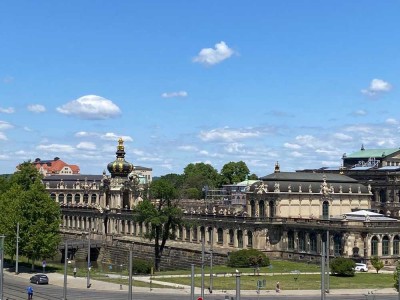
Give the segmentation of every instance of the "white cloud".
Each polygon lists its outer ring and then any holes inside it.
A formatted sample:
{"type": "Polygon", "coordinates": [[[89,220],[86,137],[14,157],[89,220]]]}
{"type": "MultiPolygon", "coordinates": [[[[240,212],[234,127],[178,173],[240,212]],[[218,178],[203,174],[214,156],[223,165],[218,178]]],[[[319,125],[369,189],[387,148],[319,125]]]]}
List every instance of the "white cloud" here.
{"type": "Polygon", "coordinates": [[[76,147],[77,149],[86,150],[94,150],[96,149],[96,145],[94,143],[90,142],[80,142],[76,147]]]}
{"type": "Polygon", "coordinates": [[[75,135],[77,137],[84,137],[95,136],[98,134],[89,132],[81,131],[80,132],[76,132],[75,135]]]}
{"type": "Polygon", "coordinates": [[[188,95],[189,94],[185,91],[180,91],[176,92],[165,92],[161,94],[161,97],[165,98],[182,97],[187,97],[188,95]]]}
{"type": "Polygon", "coordinates": [[[385,122],[387,123],[385,124],[394,125],[398,125],[399,123],[399,121],[393,118],[388,118],[385,122]]]}
{"type": "Polygon", "coordinates": [[[284,147],[290,149],[300,149],[301,147],[300,145],[296,144],[288,143],[284,143],[284,147]]]}
{"type": "Polygon", "coordinates": [[[190,145],[181,145],[183,146],[179,146],[178,149],[185,151],[196,151],[198,150],[197,147],[190,145]]]}
{"type": "Polygon", "coordinates": [[[29,111],[36,113],[41,113],[46,111],[46,110],[45,106],[38,104],[31,104],[33,105],[28,105],[27,108],[29,111]]]}
{"type": "Polygon", "coordinates": [[[215,129],[208,131],[201,131],[200,135],[198,136],[204,141],[221,141],[232,142],[236,140],[239,140],[249,138],[257,137],[261,135],[262,134],[258,131],[253,131],[249,129],[242,129],[238,130],[230,129],[226,127],[226,128],[215,129]]]}
{"type": "Polygon", "coordinates": [[[67,103],[59,107],[57,107],[57,111],[63,114],[75,116],[84,119],[91,119],[96,120],[103,119],[107,119],[119,116],[121,112],[120,108],[110,100],[104,98],[99,96],[93,95],[87,95],[67,103]]]}
{"type": "Polygon", "coordinates": [[[13,128],[14,126],[9,123],[5,121],[0,121],[0,130],[5,130],[13,128]]]}
{"type": "Polygon", "coordinates": [[[292,157],[302,157],[303,155],[303,154],[297,151],[291,151],[293,152],[289,153],[292,157]]]}
{"type": "Polygon", "coordinates": [[[75,151],[74,147],[70,146],[71,145],[57,144],[51,144],[47,145],[40,145],[36,147],[39,150],[41,150],[56,153],[72,153],[75,151]]]}
{"type": "Polygon", "coordinates": [[[354,111],[354,113],[352,114],[362,116],[367,115],[367,112],[365,110],[361,109],[359,110],[354,111]]]}
{"type": "Polygon", "coordinates": [[[121,138],[122,138],[124,142],[131,142],[134,140],[129,136],[118,135],[114,133],[106,133],[102,135],[101,134],[101,139],[105,140],[114,141],[118,141],[120,137],[121,138]]]}
{"type": "Polygon", "coordinates": [[[379,79],[373,79],[370,84],[370,86],[366,89],[361,90],[362,93],[367,95],[370,96],[374,96],[378,94],[378,93],[387,92],[391,90],[392,88],[391,84],[383,80],[379,79]]]}
{"type": "Polygon", "coordinates": [[[199,53],[192,61],[196,62],[209,66],[217,64],[230,57],[235,53],[232,49],[228,47],[224,41],[220,41],[222,42],[215,44],[215,49],[211,48],[203,48],[199,53]]]}
{"type": "Polygon", "coordinates": [[[0,113],[2,113],[11,114],[15,112],[14,108],[12,107],[4,108],[0,107],[0,113]]]}
{"type": "Polygon", "coordinates": [[[231,143],[225,146],[225,151],[227,151],[229,153],[245,153],[244,146],[243,144],[239,143],[231,143]]]}
{"type": "Polygon", "coordinates": [[[6,135],[4,133],[0,132],[0,140],[2,140],[7,141],[8,139],[6,135]]]}
{"type": "Polygon", "coordinates": [[[335,139],[337,139],[341,141],[352,141],[353,139],[353,137],[342,133],[336,133],[333,135],[335,139]]]}

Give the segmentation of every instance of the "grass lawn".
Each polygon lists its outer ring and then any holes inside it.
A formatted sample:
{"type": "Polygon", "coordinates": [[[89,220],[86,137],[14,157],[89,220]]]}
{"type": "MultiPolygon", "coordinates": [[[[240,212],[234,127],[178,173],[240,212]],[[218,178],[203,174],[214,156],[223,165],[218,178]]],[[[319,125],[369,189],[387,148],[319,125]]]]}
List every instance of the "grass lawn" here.
{"type": "MultiPolygon", "coordinates": [[[[280,275],[271,275],[249,276],[241,275],[241,288],[245,290],[256,290],[257,282],[259,280],[266,280],[266,287],[262,289],[273,290],[278,280],[280,283],[281,289],[294,290],[294,289],[309,290],[315,290],[320,289],[320,281],[321,279],[319,274],[300,274],[296,282],[291,274],[280,275]]],[[[344,277],[330,276],[330,289],[338,289],[365,288],[372,289],[389,288],[393,287],[394,282],[392,274],[361,273],[356,273],[355,277],[344,277]]],[[[235,276],[218,276],[213,278],[213,288],[216,290],[233,290],[236,286],[236,280],[235,276]]],[[[157,278],[157,280],[185,285],[191,285],[191,277],[171,277],[169,278],[157,278]]],[[[201,285],[201,277],[195,277],[195,285],[200,288],[201,285]]],[[[205,286],[208,287],[210,280],[208,275],[205,279],[205,286]]]]}

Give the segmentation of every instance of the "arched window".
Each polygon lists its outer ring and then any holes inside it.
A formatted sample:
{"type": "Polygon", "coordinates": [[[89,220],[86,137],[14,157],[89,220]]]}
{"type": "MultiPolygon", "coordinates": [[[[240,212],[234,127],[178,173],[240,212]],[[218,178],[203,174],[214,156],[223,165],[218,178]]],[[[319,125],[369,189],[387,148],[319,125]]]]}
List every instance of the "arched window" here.
{"type": "Polygon", "coordinates": [[[229,232],[229,244],[232,245],[234,244],[234,233],[233,229],[230,229],[229,232]]]}
{"type": "Polygon", "coordinates": [[[76,204],[80,203],[81,197],[81,195],[79,194],[75,194],[74,196],[74,200],[76,204]]]}
{"type": "Polygon", "coordinates": [[[53,193],[50,195],[51,199],[55,201],[56,199],[56,194],[53,193]]]}
{"type": "Polygon", "coordinates": [[[252,231],[248,231],[247,234],[248,238],[248,242],[247,247],[252,248],[253,248],[253,236],[252,231]]]}
{"type": "Polygon", "coordinates": [[[91,197],[91,204],[96,204],[96,197],[97,199],[96,194],[92,194],[91,197]]]}
{"type": "Polygon", "coordinates": [[[59,203],[64,203],[64,194],[59,194],[58,199],[59,199],[59,203]]]}
{"type": "Polygon", "coordinates": [[[265,217],[265,204],[264,200],[260,200],[259,203],[259,216],[261,217],[265,217]]]}
{"type": "Polygon", "coordinates": [[[322,211],[322,215],[323,219],[328,219],[329,217],[329,203],[328,201],[324,201],[323,204],[322,211]]]}
{"type": "Polygon", "coordinates": [[[389,252],[389,238],[388,236],[384,236],[382,240],[382,255],[385,256],[390,255],[389,252]]]}
{"type": "Polygon", "coordinates": [[[237,234],[238,248],[243,248],[243,234],[242,230],[237,230],[237,234]]]}
{"type": "Polygon", "coordinates": [[[250,215],[251,217],[255,217],[256,212],[255,207],[255,202],[256,201],[252,200],[250,202],[250,215]]]}
{"type": "Polygon", "coordinates": [[[275,208],[274,201],[270,200],[272,201],[269,201],[269,216],[270,218],[274,218],[275,216],[275,208]]]}
{"type": "Polygon", "coordinates": [[[223,244],[223,230],[222,228],[218,228],[217,233],[217,237],[218,241],[216,241],[220,244],[223,244]]]}
{"type": "Polygon", "coordinates": [[[386,203],[387,202],[386,195],[386,191],[383,189],[381,189],[379,193],[380,202],[382,203],[386,203]]]}
{"type": "Polygon", "coordinates": [[[213,240],[213,228],[209,227],[207,231],[208,231],[208,244],[211,244],[213,240]]]}
{"type": "Polygon", "coordinates": [[[400,240],[398,235],[396,235],[395,237],[394,235],[393,242],[393,255],[399,255],[399,242],[400,240]]]}
{"type": "Polygon", "coordinates": [[[288,250],[294,250],[294,235],[293,231],[289,231],[287,234],[288,242],[288,250]]]}
{"type": "Polygon", "coordinates": [[[67,203],[71,204],[72,202],[72,196],[73,198],[72,194],[67,194],[67,203]]]}
{"type": "Polygon", "coordinates": [[[200,237],[201,243],[204,239],[205,241],[205,229],[203,225],[200,229],[200,237]]]}
{"type": "Polygon", "coordinates": [[[375,235],[371,240],[371,256],[378,256],[378,247],[379,241],[377,237],[375,235]]]}
{"type": "Polygon", "coordinates": [[[84,204],[88,204],[89,195],[88,194],[84,194],[83,196],[83,200],[84,204]]]}

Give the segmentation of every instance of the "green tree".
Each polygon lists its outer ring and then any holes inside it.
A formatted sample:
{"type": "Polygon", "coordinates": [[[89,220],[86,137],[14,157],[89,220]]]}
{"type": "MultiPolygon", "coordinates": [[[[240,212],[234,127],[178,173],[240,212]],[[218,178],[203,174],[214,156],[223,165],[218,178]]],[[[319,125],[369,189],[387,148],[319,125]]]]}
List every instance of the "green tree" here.
{"type": "Polygon", "coordinates": [[[0,197],[0,230],[6,234],[5,247],[6,253],[12,256],[14,255],[16,246],[16,228],[18,222],[20,228],[19,245],[20,253],[30,259],[33,267],[35,260],[47,258],[54,256],[57,252],[57,248],[60,241],[59,231],[60,217],[60,210],[58,204],[54,202],[46,191],[41,181],[41,176],[36,169],[31,163],[27,162],[20,165],[18,171],[9,178],[9,187],[5,193],[0,197]]]}
{"type": "Polygon", "coordinates": [[[196,188],[200,194],[202,192],[204,187],[207,186],[209,189],[217,187],[220,180],[220,177],[217,170],[209,164],[201,163],[194,163],[196,164],[191,163],[184,168],[184,188],[187,189],[192,188],[196,188]]]}
{"type": "Polygon", "coordinates": [[[164,179],[159,179],[159,180],[152,182],[150,186],[150,200],[144,200],[135,207],[133,211],[133,220],[136,222],[141,222],[149,225],[149,232],[144,236],[150,240],[154,240],[154,258],[155,270],[159,271],[162,256],[167,240],[175,238],[175,229],[182,224],[183,213],[178,204],[178,200],[176,200],[177,192],[173,185],[168,181],[164,179]]]}
{"type": "Polygon", "coordinates": [[[222,181],[223,184],[232,184],[244,181],[249,174],[250,172],[247,166],[243,161],[238,161],[240,162],[230,162],[224,165],[220,173],[221,173],[222,181]]]}
{"type": "Polygon", "coordinates": [[[382,262],[377,256],[373,256],[371,259],[371,263],[372,265],[375,269],[378,274],[379,272],[384,266],[383,260],[382,262]]]}
{"type": "Polygon", "coordinates": [[[352,259],[348,258],[341,257],[337,257],[333,259],[332,259],[330,264],[330,268],[332,273],[338,276],[346,276],[351,277],[349,276],[354,276],[355,271],[354,270],[355,266],[355,262],[352,259]]]}
{"type": "Polygon", "coordinates": [[[393,274],[394,282],[394,287],[399,293],[399,280],[400,268],[400,264],[398,261],[396,268],[396,269],[393,274]]]}

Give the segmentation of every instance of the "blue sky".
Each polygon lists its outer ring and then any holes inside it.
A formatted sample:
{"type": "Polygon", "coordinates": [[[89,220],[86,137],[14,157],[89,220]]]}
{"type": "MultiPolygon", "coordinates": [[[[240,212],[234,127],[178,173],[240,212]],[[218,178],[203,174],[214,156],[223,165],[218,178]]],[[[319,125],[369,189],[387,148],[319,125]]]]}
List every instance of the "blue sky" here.
{"type": "Polygon", "coordinates": [[[262,176],[272,173],[275,162],[279,161],[282,171],[340,165],[342,154],[358,151],[363,143],[366,148],[400,148],[398,101],[400,77],[399,1],[266,1],[175,1],[0,1],[0,173],[12,173],[18,163],[36,158],[51,159],[57,156],[68,163],[79,165],[83,174],[100,174],[115,157],[117,139],[122,136],[125,141],[126,159],[136,165],[153,168],[153,174],[182,173],[186,164],[198,162],[210,163],[219,171],[226,162],[243,160],[254,174],[262,176]]]}

